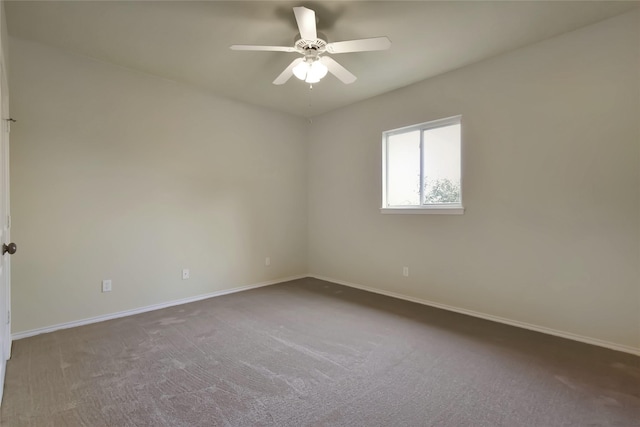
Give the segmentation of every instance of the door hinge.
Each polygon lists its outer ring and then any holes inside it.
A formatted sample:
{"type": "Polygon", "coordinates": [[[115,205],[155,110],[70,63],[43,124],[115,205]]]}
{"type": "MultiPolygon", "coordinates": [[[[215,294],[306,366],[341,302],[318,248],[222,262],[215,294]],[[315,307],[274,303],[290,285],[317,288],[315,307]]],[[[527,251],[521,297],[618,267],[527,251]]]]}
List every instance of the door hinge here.
{"type": "Polygon", "coordinates": [[[11,313],[10,309],[7,313],[7,324],[10,324],[11,322],[11,313]]]}

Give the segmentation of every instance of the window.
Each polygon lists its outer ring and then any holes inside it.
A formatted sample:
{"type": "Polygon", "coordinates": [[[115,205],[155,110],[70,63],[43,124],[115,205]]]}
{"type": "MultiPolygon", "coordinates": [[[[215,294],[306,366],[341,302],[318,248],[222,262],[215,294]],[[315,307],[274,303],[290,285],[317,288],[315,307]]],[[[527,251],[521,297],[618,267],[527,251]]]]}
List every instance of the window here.
{"type": "Polygon", "coordinates": [[[438,213],[463,214],[461,183],[461,115],[398,129],[383,132],[383,200],[381,212],[386,213],[438,213]]]}

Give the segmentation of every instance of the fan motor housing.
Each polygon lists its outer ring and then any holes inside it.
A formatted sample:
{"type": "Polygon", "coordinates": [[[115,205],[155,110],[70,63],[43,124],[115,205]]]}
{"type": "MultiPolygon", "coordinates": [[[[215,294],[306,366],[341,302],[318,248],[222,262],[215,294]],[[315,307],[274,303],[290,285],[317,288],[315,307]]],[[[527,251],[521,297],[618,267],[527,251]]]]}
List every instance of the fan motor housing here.
{"type": "Polygon", "coordinates": [[[294,42],[295,47],[299,52],[304,53],[311,51],[315,51],[317,53],[321,53],[325,51],[327,46],[326,35],[317,32],[317,38],[314,40],[306,40],[301,38],[300,34],[297,35],[294,42]]]}

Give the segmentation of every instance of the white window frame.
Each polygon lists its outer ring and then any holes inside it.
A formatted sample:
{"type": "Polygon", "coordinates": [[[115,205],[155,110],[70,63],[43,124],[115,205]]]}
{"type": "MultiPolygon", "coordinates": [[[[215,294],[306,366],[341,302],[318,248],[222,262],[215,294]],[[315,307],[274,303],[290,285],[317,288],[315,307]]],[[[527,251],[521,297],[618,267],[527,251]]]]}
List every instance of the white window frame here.
{"type": "MultiPolygon", "coordinates": [[[[458,115],[450,117],[404,127],[383,132],[382,139],[382,206],[380,210],[382,214],[450,214],[459,215],[464,213],[464,208],[462,202],[463,191],[462,178],[462,116],[458,115]],[[388,138],[394,135],[406,133],[414,131],[420,131],[420,158],[421,180],[424,173],[423,166],[423,131],[458,124],[461,126],[461,152],[460,203],[434,204],[429,204],[398,206],[389,206],[387,202],[388,180],[388,138]]],[[[423,201],[422,187],[421,183],[421,189],[420,200],[423,201]]]]}

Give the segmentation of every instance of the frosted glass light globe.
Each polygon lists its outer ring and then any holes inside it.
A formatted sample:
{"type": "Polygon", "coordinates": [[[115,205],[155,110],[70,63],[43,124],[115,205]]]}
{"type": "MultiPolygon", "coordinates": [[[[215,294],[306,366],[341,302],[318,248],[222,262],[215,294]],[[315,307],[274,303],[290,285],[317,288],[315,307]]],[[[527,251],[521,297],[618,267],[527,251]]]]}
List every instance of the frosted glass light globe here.
{"type": "Polygon", "coordinates": [[[293,73],[297,78],[301,80],[305,80],[310,69],[310,65],[305,61],[301,62],[293,68],[293,73]]]}

